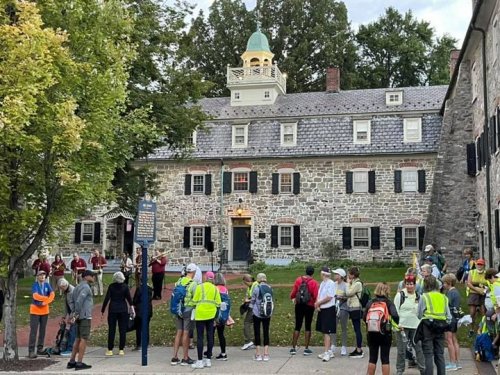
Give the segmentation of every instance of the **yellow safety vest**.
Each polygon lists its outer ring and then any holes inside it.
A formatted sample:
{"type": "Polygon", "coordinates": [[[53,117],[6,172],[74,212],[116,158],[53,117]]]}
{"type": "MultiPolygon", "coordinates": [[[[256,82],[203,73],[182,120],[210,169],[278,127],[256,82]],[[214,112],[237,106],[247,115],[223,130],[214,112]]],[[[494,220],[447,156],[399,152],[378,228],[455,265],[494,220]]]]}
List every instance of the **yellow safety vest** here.
{"type": "Polygon", "coordinates": [[[257,287],[259,283],[256,280],[251,286],[247,288],[247,297],[249,300],[252,296],[253,292],[255,288],[256,287],[257,287]]]}
{"type": "MultiPolygon", "coordinates": [[[[479,273],[477,269],[474,269],[470,271],[469,276],[471,279],[471,283],[474,284],[474,283],[479,284],[486,284],[485,274],[485,270],[482,271],[484,272],[479,273]]],[[[466,293],[467,297],[470,293],[474,294],[478,294],[476,291],[472,290],[468,287],[467,286],[466,293]]]]}
{"type": "Polygon", "coordinates": [[[216,286],[209,282],[205,282],[197,286],[193,299],[193,303],[196,304],[195,313],[195,320],[199,321],[212,319],[216,316],[217,308],[221,304],[221,300],[220,293],[216,286]]]}
{"type": "Polygon", "coordinates": [[[422,319],[447,320],[446,309],[448,305],[448,298],[444,295],[436,291],[424,293],[422,297],[424,299],[426,308],[423,315],[422,319]]]}
{"type": "Polygon", "coordinates": [[[196,288],[197,283],[192,279],[186,276],[184,276],[179,279],[175,284],[175,286],[179,285],[186,286],[187,288],[186,292],[186,296],[184,300],[184,305],[187,307],[194,307],[194,305],[192,302],[193,295],[196,288]]]}
{"type": "Polygon", "coordinates": [[[497,307],[497,302],[496,297],[494,293],[494,290],[495,286],[499,286],[500,288],[500,280],[496,280],[495,282],[491,283],[488,282],[488,284],[490,291],[490,297],[493,304],[493,308],[496,309],[497,307]]]}

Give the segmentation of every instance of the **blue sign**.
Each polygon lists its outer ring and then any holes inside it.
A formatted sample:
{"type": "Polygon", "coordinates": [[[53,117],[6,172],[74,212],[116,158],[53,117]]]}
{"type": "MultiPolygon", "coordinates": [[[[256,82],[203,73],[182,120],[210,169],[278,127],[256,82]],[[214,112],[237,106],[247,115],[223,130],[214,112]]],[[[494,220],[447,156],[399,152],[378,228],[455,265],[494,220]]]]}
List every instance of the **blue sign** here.
{"type": "Polygon", "coordinates": [[[138,211],[135,226],[135,242],[142,244],[151,244],[155,242],[156,236],[156,212],[157,208],[155,202],[148,200],[140,200],[138,207],[138,211]]]}

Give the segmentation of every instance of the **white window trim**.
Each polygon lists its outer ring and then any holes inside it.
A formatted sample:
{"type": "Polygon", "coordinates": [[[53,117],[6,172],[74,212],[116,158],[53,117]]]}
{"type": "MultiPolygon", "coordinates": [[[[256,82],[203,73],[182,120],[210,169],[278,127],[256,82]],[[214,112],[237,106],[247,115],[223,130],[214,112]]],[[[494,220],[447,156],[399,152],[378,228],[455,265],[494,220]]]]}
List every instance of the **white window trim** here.
{"type": "Polygon", "coordinates": [[[477,66],[477,62],[475,61],[474,61],[471,68],[471,78],[472,98],[472,103],[473,103],[478,99],[479,95],[479,79],[480,81],[479,74],[479,70],[477,66]]]}
{"type": "Polygon", "coordinates": [[[418,192],[418,170],[415,168],[409,168],[405,169],[401,169],[401,191],[404,193],[413,193],[418,192]],[[416,181],[415,190],[406,190],[405,188],[404,179],[404,175],[410,172],[414,172],[416,176],[416,181]]]}
{"type": "Polygon", "coordinates": [[[420,118],[405,118],[404,120],[404,124],[403,128],[404,132],[404,143],[417,143],[422,142],[422,119],[420,118]],[[418,127],[419,135],[417,139],[408,139],[407,134],[408,130],[407,129],[411,122],[417,122],[418,127]]]}
{"type": "Polygon", "coordinates": [[[294,242],[294,229],[293,225],[280,225],[278,231],[278,246],[281,248],[293,248],[294,242]],[[290,245],[282,245],[281,242],[281,236],[282,238],[281,232],[283,227],[290,228],[290,245]]]}
{"type": "Polygon", "coordinates": [[[403,103],[403,91],[401,90],[395,90],[391,91],[387,91],[386,94],[386,104],[387,106],[391,106],[402,105],[403,103]],[[390,101],[390,96],[393,95],[397,95],[399,96],[399,100],[397,101],[390,101]]]}
{"type": "Polygon", "coordinates": [[[248,145],[248,124],[240,124],[236,125],[232,125],[232,148],[246,148],[248,145]],[[236,135],[236,128],[242,128],[240,127],[244,128],[244,143],[242,144],[237,144],[235,143],[236,135]]]}
{"type": "Polygon", "coordinates": [[[370,226],[362,225],[357,225],[352,227],[351,245],[352,249],[371,249],[371,228],[370,226]],[[355,238],[354,233],[355,229],[361,229],[359,228],[368,229],[368,246],[355,246],[354,244],[355,238]]]}
{"type": "Polygon", "coordinates": [[[91,221],[83,221],[85,222],[81,222],[81,235],[80,240],[81,238],[81,243],[94,243],[95,227],[95,222],[91,221]],[[84,229],[85,225],[90,225],[88,224],[92,225],[92,230],[91,235],[92,233],[92,239],[89,241],[84,240],[84,229]]]}
{"type": "Polygon", "coordinates": [[[492,33],[493,55],[493,63],[494,67],[496,65],[498,60],[498,56],[500,53],[500,31],[499,18],[500,17],[496,16],[492,23],[492,29],[491,33],[492,33]]]}
{"type": "Polygon", "coordinates": [[[351,171],[353,175],[352,177],[353,187],[353,193],[357,194],[361,194],[368,193],[369,187],[369,173],[370,169],[361,168],[359,169],[355,169],[351,171]],[[360,191],[356,191],[355,187],[356,185],[355,179],[355,175],[361,173],[367,174],[366,175],[366,179],[367,181],[366,186],[366,190],[360,191]]]}
{"type": "Polygon", "coordinates": [[[203,226],[197,225],[195,226],[191,226],[190,235],[190,247],[195,248],[204,248],[205,246],[205,227],[203,226]],[[197,228],[201,228],[202,230],[202,244],[200,245],[194,245],[194,229],[197,228]]]}
{"type": "Polygon", "coordinates": [[[247,168],[236,168],[231,170],[231,178],[232,176],[231,187],[233,192],[239,192],[237,193],[243,192],[247,192],[249,191],[250,183],[250,173],[251,169],[247,168]],[[235,190],[235,180],[234,180],[236,172],[237,173],[246,173],[247,175],[247,189],[245,190],[235,190]]]}
{"type": "Polygon", "coordinates": [[[192,133],[192,145],[195,146],[196,146],[197,142],[197,132],[195,129],[192,133]]]}
{"type": "Polygon", "coordinates": [[[296,146],[297,142],[297,124],[298,123],[295,122],[291,123],[282,123],[281,126],[281,130],[280,134],[281,144],[282,147],[291,147],[296,146]],[[284,129],[285,131],[285,126],[289,126],[291,125],[292,126],[293,134],[293,142],[285,142],[285,136],[284,129]]]}
{"type": "Polygon", "coordinates": [[[402,241],[403,247],[406,251],[406,249],[411,250],[418,250],[419,248],[419,237],[418,226],[404,226],[402,229],[402,241]],[[405,233],[405,229],[415,229],[416,231],[416,247],[407,247],[405,243],[406,236],[405,233]]]}
{"type": "Polygon", "coordinates": [[[371,142],[371,120],[354,120],[353,123],[353,143],[356,144],[370,144],[371,142]],[[367,139],[365,140],[358,140],[357,137],[358,131],[358,127],[367,125],[367,139]]]}
{"type": "Polygon", "coordinates": [[[293,194],[294,183],[293,178],[293,172],[281,172],[283,173],[279,173],[279,194],[283,194],[285,195],[289,194],[293,194]],[[281,176],[286,174],[291,176],[291,189],[288,193],[288,191],[282,191],[282,187],[281,176]]]}
{"type": "Polygon", "coordinates": [[[191,176],[192,176],[191,186],[191,190],[193,195],[200,195],[205,194],[205,179],[206,173],[204,172],[192,172],[191,176]],[[195,176],[199,176],[203,177],[203,190],[202,192],[196,191],[194,189],[194,182],[195,176]]]}

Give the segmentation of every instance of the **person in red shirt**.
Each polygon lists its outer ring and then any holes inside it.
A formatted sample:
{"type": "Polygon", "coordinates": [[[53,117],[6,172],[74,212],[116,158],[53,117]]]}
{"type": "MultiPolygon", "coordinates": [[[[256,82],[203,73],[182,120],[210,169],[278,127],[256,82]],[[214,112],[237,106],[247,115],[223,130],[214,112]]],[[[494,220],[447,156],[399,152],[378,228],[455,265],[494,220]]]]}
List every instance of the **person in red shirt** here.
{"type": "Polygon", "coordinates": [[[167,262],[167,257],[158,250],[156,250],[155,255],[151,260],[149,264],[152,268],[152,278],[153,288],[154,292],[153,299],[157,300],[161,300],[161,295],[164,277],[165,269],[167,262]]]}
{"type": "Polygon", "coordinates": [[[305,276],[299,276],[295,281],[290,297],[295,306],[295,327],[292,339],[292,347],[290,351],[291,356],[296,354],[296,347],[304,319],[305,321],[305,344],[304,355],[311,355],[312,351],[309,347],[311,336],[311,327],[315,309],[314,304],[318,296],[319,284],[312,276],[314,273],[314,268],[310,265],[306,267],[305,276]]]}
{"type": "MultiPolygon", "coordinates": [[[[39,254],[37,259],[33,262],[32,267],[33,271],[34,269],[34,274],[35,278],[37,276],[39,271],[44,271],[47,277],[50,273],[51,271],[51,266],[46,257],[44,254],[39,254]]],[[[49,282],[48,277],[45,281],[49,282]]]]}
{"type": "Polygon", "coordinates": [[[100,253],[98,249],[94,249],[92,254],[89,259],[89,263],[91,263],[95,274],[96,274],[97,282],[93,284],[93,292],[94,296],[100,295],[103,296],[103,269],[107,266],[107,262],[105,258],[100,253]]]}
{"type": "Polygon", "coordinates": [[[70,269],[71,267],[73,279],[76,284],[80,283],[82,279],[82,275],[85,270],[86,270],[87,266],[87,265],[84,259],[79,257],[79,253],[74,253],[73,255],[73,259],[70,264],[70,269]]]}
{"type": "Polygon", "coordinates": [[[55,258],[50,267],[51,267],[51,286],[54,291],[57,290],[58,280],[64,277],[64,273],[66,269],[66,266],[60,254],[55,254],[55,258]]]}

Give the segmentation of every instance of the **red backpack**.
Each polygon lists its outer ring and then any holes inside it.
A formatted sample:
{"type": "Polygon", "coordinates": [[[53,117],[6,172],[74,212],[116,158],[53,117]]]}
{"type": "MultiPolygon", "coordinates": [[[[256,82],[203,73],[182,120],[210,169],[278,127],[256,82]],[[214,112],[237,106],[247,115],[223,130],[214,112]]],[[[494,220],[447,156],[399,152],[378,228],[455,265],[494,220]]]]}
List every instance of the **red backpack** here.
{"type": "Polygon", "coordinates": [[[370,306],[367,312],[366,318],[367,330],[369,332],[374,332],[378,333],[385,334],[387,330],[386,326],[389,321],[390,317],[388,307],[386,302],[382,301],[374,301],[370,306]]]}

